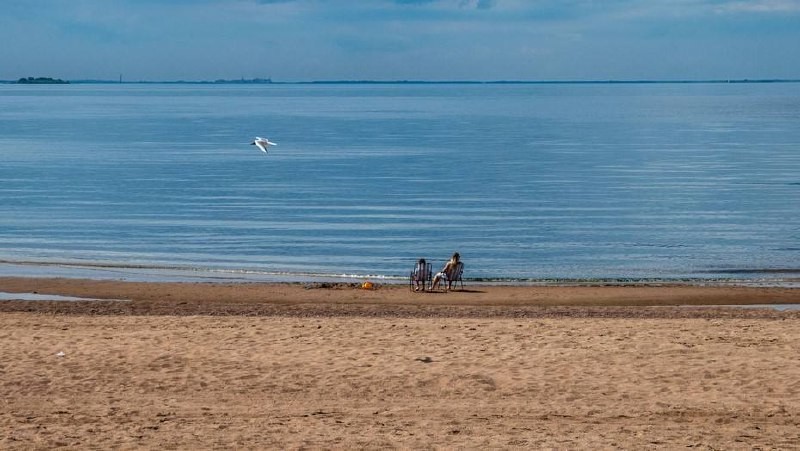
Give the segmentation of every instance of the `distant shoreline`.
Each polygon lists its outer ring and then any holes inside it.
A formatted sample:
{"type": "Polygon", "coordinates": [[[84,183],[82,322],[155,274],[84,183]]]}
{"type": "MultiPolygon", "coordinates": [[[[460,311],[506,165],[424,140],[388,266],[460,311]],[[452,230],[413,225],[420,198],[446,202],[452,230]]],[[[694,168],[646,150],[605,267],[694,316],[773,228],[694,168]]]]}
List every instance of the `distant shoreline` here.
{"type": "MultiPolygon", "coordinates": [[[[80,79],[66,81],[62,84],[175,84],[198,85],[583,85],[646,84],[755,84],[778,83],[800,83],[800,79],[718,79],[696,80],[535,80],[446,80],[442,81],[424,80],[326,80],[304,81],[274,81],[270,79],[230,80],[196,80],[132,81],[80,79]]],[[[21,84],[16,80],[0,80],[0,84],[21,84]]]]}

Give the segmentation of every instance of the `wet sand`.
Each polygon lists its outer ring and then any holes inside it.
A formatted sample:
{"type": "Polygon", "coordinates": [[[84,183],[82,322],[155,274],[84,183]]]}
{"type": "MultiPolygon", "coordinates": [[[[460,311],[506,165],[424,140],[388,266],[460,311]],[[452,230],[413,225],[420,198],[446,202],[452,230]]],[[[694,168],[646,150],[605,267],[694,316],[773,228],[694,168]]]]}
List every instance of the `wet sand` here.
{"type": "Polygon", "coordinates": [[[664,286],[656,287],[468,287],[464,292],[412,293],[404,286],[384,286],[370,292],[347,285],[311,284],[168,284],[0,278],[0,291],[63,295],[127,301],[0,301],[0,449],[214,449],[492,448],[609,449],[791,449],[800,447],[800,313],[761,309],[695,307],[699,305],[800,303],[798,289],[664,286]]]}

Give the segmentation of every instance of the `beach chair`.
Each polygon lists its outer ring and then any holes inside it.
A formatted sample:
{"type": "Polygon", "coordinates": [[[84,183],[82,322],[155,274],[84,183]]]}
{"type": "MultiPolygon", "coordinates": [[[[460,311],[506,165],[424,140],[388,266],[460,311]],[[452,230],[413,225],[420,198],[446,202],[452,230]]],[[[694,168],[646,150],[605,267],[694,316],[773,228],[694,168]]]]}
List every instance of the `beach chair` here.
{"type": "Polygon", "coordinates": [[[459,262],[454,269],[451,274],[446,274],[446,285],[448,290],[451,290],[458,283],[460,283],[462,291],[464,289],[462,276],[463,276],[464,265],[463,262],[459,262]]]}
{"type": "MultiPolygon", "coordinates": [[[[453,269],[442,273],[437,273],[435,277],[440,275],[441,279],[437,284],[438,289],[444,291],[449,291],[460,282],[461,286],[463,290],[463,278],[462,280],[464,265],[462,262],[458,262],[453,269]]],[[[431,285],[431,289],[433,289],[433,282],[431,285]]]]}
{"type": "Polygon", "coordinates": [[[432,282],[432,267],[431,263],[419,264],[421,263],[416,263],[413,270],[411,272],[409,278],[409,287],[413,292],[415,288],[415,282],[418,282],[422,291],[426,291],[430,289],[432,282]]]}

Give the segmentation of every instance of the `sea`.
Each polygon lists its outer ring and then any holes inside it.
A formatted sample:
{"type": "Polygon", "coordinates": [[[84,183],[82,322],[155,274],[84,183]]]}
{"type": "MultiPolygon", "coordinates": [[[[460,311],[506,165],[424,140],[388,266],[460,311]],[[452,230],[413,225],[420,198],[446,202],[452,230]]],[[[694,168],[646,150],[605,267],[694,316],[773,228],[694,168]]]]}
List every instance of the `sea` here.
{"type": "Polygon", "coordinates": [[[0,276],[40,276],[157,281],[372,281],[403,284],[417,259],[424,258],[437,269],[456,251],[462,256],[465,283],[734,283],[800,287],[800,83],[726,83],[354,84],[172,84],[133,84],[0,85],[0,276]],[[249,144],[259,135],[279,144],[265,154],[249,144]]]}

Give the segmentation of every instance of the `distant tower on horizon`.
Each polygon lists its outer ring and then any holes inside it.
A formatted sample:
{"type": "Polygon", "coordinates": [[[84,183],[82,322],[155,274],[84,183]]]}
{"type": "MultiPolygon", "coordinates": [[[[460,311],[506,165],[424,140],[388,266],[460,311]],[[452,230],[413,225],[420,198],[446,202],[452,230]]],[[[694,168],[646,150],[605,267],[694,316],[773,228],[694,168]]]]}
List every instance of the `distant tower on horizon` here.
{"type": "Polygon", "coordinates": [[[120,74],[119,77],[119,83],[122,84],[122,74],[120,74]]]}

